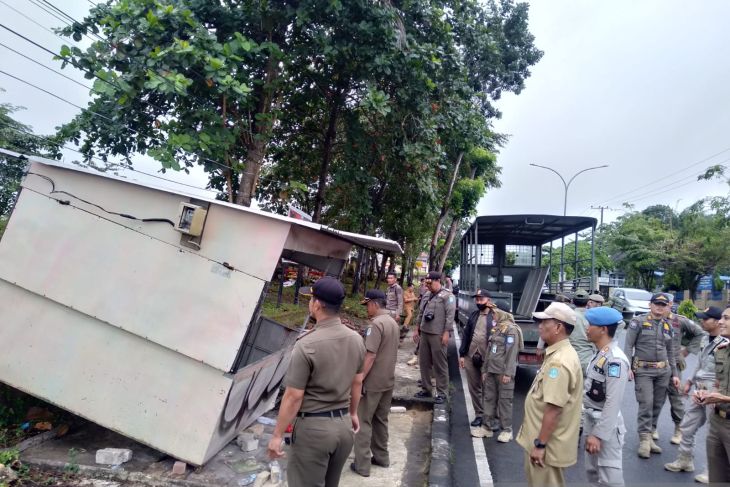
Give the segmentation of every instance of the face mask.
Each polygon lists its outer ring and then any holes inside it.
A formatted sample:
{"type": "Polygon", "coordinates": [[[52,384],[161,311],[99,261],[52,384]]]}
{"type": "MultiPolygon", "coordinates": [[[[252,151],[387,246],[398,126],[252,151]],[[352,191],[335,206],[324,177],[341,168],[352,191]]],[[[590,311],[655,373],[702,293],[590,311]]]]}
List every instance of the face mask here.
{"type": "Polygon", "coordinates": [[[477,308],[481,311],[485,310],[487,308],[487,304],[476,304],[477,308]]]}

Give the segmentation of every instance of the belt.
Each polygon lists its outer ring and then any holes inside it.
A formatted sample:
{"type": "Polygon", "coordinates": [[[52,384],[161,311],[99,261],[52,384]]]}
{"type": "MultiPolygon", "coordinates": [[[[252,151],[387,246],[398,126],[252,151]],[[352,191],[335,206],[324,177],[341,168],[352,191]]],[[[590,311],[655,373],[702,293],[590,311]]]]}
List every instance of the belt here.
{"type": "Polygon", "coordinates": [[[349,412],[348,408],[338,409],[329,411],[319,412],[300,412],[296,415],[301,418],[314,417],[332,417],[330,418],[342,417],[348,414],[349,412]]]}
{"type": "Polygon", "coordinates": [[[726,419],[730,418],[730,413],[726,412],[728,411],[717,409],[719,408],[715,408],[715,414],[716,414],[721,417],[721,418],[726,419]]]}
{"type": "Polygon", "coordinates": [[[658,369],[664,368],[668,365],[666,361],[661,361],[655,362],[649,361],[637,360],[636,363],[637,367],[646,368],[660,368],[658,369]]]}

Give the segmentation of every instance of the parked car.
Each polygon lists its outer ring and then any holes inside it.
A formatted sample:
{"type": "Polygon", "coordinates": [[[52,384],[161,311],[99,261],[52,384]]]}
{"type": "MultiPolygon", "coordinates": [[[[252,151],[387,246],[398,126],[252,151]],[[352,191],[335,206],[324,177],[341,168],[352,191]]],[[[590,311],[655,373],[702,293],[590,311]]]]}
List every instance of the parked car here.
{"type": "Polygon", "coordinates": [[[642,289],[628,288],[615,288],[610,299],[612,307],[620,311],[624,315],[624,319],[630,319],[638,314],[649,313],[649,303],[653,293],[642,289]]]}

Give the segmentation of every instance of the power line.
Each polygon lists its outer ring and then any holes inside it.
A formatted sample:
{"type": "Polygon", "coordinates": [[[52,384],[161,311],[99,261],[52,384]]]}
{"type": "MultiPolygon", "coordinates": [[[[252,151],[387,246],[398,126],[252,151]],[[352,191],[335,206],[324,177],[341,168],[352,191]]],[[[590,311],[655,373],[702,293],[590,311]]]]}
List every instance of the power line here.
{"type": "Polygon", "coordinates": [[[94,91],[91,87],[80,82],[52,68],[47,66],[32,58],[0,42],[0,46],[1,46],[26,59],[60,76],[61,76],[74,83],[85,88],[94,91]]]}
{"type": "Polygon", "coordinates": [[[35,20],[33,18],[18,10],[4,1],[0,0],[0,3],[4,5],[29,21],[38,26],[44,30],[50,33],[59,39],[65,42],[67,41],[67,39],[58,35],[58,34],[42,24],[35,20]]]}
{"type": "MultiPolygon", "coordinates": [[[[52,3],[46,0],[39,0],[41,1],[52,9],[59,13],[63,16],[70,20],[74,24],[82,24],[70,15],[56,6],[52,3]]],[[[106,39],[103,38],[96,33],[92,31],[92,35],[103,42],[106,42],[106,39]]],[[[90,35],[83,33],[87,38],[91,39],[90,35]]]]}
{"type": "Polygon", "coordinates": [[[51,10],[39,3],[38,3],[34,0],[27,0],[28,2],[42,10],[68,26],[70,23],[66,20],[60,17],[55,13],[51,10]]]}

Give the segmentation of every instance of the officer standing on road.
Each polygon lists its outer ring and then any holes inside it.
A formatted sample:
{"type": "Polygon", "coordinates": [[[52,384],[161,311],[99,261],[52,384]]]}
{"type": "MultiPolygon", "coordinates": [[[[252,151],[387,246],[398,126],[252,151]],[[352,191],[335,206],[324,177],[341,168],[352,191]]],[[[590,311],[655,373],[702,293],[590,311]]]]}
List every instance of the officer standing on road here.
{"type": "Polygon", "coordinates": [[[403,294],[403,290],[397,282],[397,277],[395,272],[388,272],[386,275],[386,281],[388,285],[386,292],[386,308],[388,312],[395,321],[400,324],[404,303],[403,294]]]}
{"type": "MultiPolygon", "coordinates": [[[[666,318],[673,326],[674,350],[678,372],[680,377],[686,366],[685,357],[690,353],[699,354],[703,338],[707,335],[698,324],[686,317],[672,312],[670,307],[674,299],[673,294],[665,293],[671,304],[665,307],[666,318]],[[686,347],[681,346],[686,342],[686,347]]],[[[669,441],[673,444],[680,445],[681,437],[680,424],[685,413],[684,405],[682,396],[677,388],[669,387],[667,391],[669,399],[671,416],[675,426],[673,435],[669,441]]],[[[658,432],[655,426],[652,435],[653,439],[659,440],[658,432]]]]}
{"type": "Polygon", "coordinates": [[[666,397],[668,386],[678,388],[680,384],[674,351],[673,332],[671,323],[665,318],[666,314],[665,309],[669,304],[669,298],[663,293],[657,293],[652,296],[650,303],[650,313],[638,316],[631,320],[627,332],[624,351],[631,361],[632,370],[629,380],[635,379],[635,391],[638,404],[638,430],[640,441],[637,453],[640,458],[649,458],[651,453],[661,453],[661,449],[652,439],[652,431],[656,426],[660,412],[666,397]]]}
{"type": "Polygon", "coordinates": [[[473,296],[477,309],[470,316],[464,329],[464,334],[459,351],[459,366],[465,369],[469,391],[475,413],[475,419],[471,422],[471,426],[477,428],[483,425],[484,400],[483,395],[482,368],[487,356],[487,344],[489,335],[496,325],[506,319],[503,312],[497,309],[491,300],[491,295],[488,290],[477,289],[473,296]]]}
{"type": "Polygon", "coordinates": [[[490,426],[495,418],[495,413],[498,413],[498,419],[501,431],[496,440],[501,443],[507,443],[513,439],[512,423],[513,403],[516,372],[519,352],[524,346],[521,330],[515,323],[513,315],[500,309],[507,318],[502,320],[490,331],[487,352],[487,356],[482,368],[482,378],[484,382],[484,420],[486,428],[482,428],[485,437],[491,437],[493,433],[490,426]]]}
{"type": "Polygon", "coordinates": [[[585,415],[584,432],[586,436],[585,445],[585,463],[588,480],[593,485],[622,487],[624,483],[622,468],[622,450],[626,431],[620,409],[629,375],[630,365],[627,357],[614,340],[622,314],[613,308],[597,307],[586,311],[585,316],[589,324],[587,332],[588,338],[599,350],[588,365],[584,385],[585,392],[584,401],[585,415]]]}
{"type": "Polygon", "coordinates": [[[351,465],[352,470],[365,477],[369,477],[371,464],[386,467],[390,464],[388,448],[388,421],[395,379],[395,370],[398,348],[398,325],[385,309],[386,297],[384,293],[378,290],[369,290],[361,304],[367,305],[368,315],[372,323],[366,332],[363,392],[358,411],[360,430],[355,436],[355,461],[351,465]]]}
{"type": "Polygon", "coordinates": [[[416,393],[416,397],[421,398],[432,397],[431,384],[432,371],[436,378],[437,395],[435,399],[435,403],[442,403],[447,399],[448,381],[447,346],[453,329],[456,303],[454,295],[440,285],[441,273],[433,271],[428,274],[426,281],[429,291],[424,296],[421,302],[414,339],[419,342],[419,356],[422,391],[416,393]]]}
{"type": "MultiPolygon", "coordinates": [[[[706,448],[708,464],[708,475],[710,483],[730,483],[730,346],[723,345],[717,347],[715,354],[715,366],[717,391],[703,390],[695,391],[692,397],[695,403],[706,406],[713,406],[710,410],[710,428],[706,440],[706,448]]],[[[722,335],[726,338],[730,338],[730,306],[722,312],[720,323],[722,335]]]]}
{"type": "MultiPolygon", "coordinates": [[[[697,367],[691,379],[687,380],[682,391],[683,395],[687,395],[692,387],[697,391],[706,390],[715,391],[715,353],[718,347],[728,343],[727,339],[720,335],[720,321],[722,314],[722,309],[715,307],[709,307],[703,312],[696,313],[697,317],[702,320],[702,326],[706,333],[702,341],[697,367]]],[[[706,421],[706,407],[691,400],[687,405],[683,418],[680,425],[681,441],[678,450],[678,457],[674,462],[665,464],[664,469],[674,472],[694,472],[693,454],[696,432],[706,421]]],[[[701,483],[707,483],[707,474],[696,475],[695,480],[701,483]]]]}
{"type": "Polygon", "coordinates": [[[593,294],[589,295],[588,301],[586,305],[586,309],[589,309],[603,306],[603,305],[605,301],[604,297],[600,294],[595,293],[597,294],[593,294]]]}
{"type": "Polygon", "coordinates": [[[414,287],[412,282],[408,282],[407,288],[404,292],[404,310],[406,316],[403,325],[407,332],[407,330],[413,320],[414,308],[418,299],[415,292],[414,287]]]}
{"type": "Polygon", "coordinates": [[[540,336],[548,346],[541,368],[537,373],[525,400],[524,420],[516,440],[525,451],[525,470],[529,486],[565,486],[563,469],[576,463],[578,438],[583,389],[583,377],[578,356],[568,339],[575,325],[575,312],[565,303],[553,303],[543,312],[533,313],[533,317],[539,321],[540,336]]]}
{"type": "Polygon", "coordinates": [[[343,467],[353,447],[354,434],[359,431],[358,407],[362,390],[365,347],[361,336],[343,324],[338,314],[345,295],[344,288],[338,279],[323,276],[310,288],[303,288],[302,293],[310,296],[309,313],[316,321],[315,327],[299,338],[294,346],[289,367],[284,380],[285,389],[273,435],[268,445],[268,456],[273,459],[283,456],[283,435],[288,425],[295,420],[287,472],[288,485],[292,487],[317,485],[331,487],[338,486],[343,467]]]}
{"type": "Polygon", "coordinates": [[[583,372],[585,373],[589,363],[596,351],[594,345],[588,340],[586,332],[589,323],[585,320],[586,306],[589,300],[589,296],[587,292],[583,290],[579,290],[575,294],[572,300],[574,306],[574,310],[576,314],[576,328],[570,338],[571,343],[578,354],[583,372]]]}

